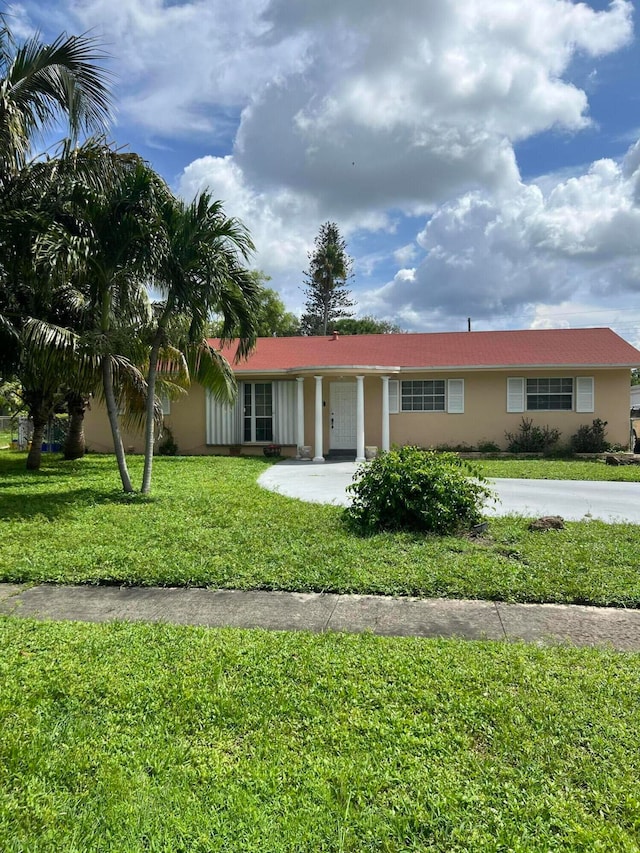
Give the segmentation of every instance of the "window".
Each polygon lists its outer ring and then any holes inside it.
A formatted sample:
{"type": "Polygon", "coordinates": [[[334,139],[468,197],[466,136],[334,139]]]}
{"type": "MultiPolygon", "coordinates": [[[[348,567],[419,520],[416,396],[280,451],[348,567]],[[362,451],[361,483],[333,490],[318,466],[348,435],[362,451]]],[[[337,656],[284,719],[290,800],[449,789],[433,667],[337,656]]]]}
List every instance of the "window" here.
{"type": "Polygon", "coordinates": [[[526,411],[553,410],[573,410],[573,378],[539,378],[526,380],[526,411]]]}
{"type": "Polygon", "coordinates": [[[273,442],[273,391],[271,382],[261,383],[254,383],[244,382],[243,437],[244,442],[273,442]]]}
{"type": "Polygon", "coordinates": [[[510,376],[507,380],[507,412],[542,411],[561,411],[594,412],[594,377],[579,377],[575,379],[570,377],[523,378],[510,376]]]}
{"type": "Polygon", "coordinates": [[[445,380],[415,380],[401,382],[401,411],[445,411],[445,380]]]}

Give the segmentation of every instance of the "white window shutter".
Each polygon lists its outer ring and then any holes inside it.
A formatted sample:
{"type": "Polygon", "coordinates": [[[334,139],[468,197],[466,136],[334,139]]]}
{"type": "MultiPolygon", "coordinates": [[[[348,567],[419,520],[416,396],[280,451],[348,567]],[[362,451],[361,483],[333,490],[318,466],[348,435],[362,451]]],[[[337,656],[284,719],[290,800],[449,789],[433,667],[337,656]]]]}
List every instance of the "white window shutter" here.
{"type": "Polygon", "coordinates": [[[576,412],[581,412],[590,413],[594,412],[594,381],[593,377],[576,377],[575,408],[576,412]]]}
{"type": "Polygon", "coordinates": [[[507,412],[525,412],[525,382],[524,378],[515,378],[511,377],[507,379],[507,412]]]}
{"type": "Polygon", "coordinates": [[[395,414],[399,412],[399,380],[389,380],[389,414],[395,414]]]}
{"type": "Polygon", "coordinates": [[[283,444],[296,444],[297,407],[297,389],[295,380],[291,381],[282,380],[273,382],[273,429],[274,441],[283,444]]]}
{"type": "Polygon", "coordinates": [[[171,401],[167,395],[161,395],[160,399],[162,410],[162,415],[170,415],[171,411],[171,401]]]}
{"type": "Polygon", "coordinates": [[[241,439],[242,417],[243,383],[238,383],[238,396],[235,403],[230,406],[218,402],[208,390],[206,393],[206,443],[210,445],[240,444],[241,439]]]}
{"type": "Polygon", "coordinates": [[[447,411],[450,413],[464,413],[464,379],[449,379],[447,383],[447,411]]]}

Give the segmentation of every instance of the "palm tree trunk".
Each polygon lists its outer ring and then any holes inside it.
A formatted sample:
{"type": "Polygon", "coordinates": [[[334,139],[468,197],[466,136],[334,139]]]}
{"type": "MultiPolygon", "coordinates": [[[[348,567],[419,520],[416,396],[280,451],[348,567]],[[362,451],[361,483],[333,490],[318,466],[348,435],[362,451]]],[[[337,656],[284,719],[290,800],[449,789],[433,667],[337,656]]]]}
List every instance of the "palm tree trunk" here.
{"type": "Polygon", "coordinates": [[[64,446],[64,460],[71,460],[82,458],[86,451],[86,447],[84,431],[84,419],[87,403],[87,398],[83,395],[72,392],[67,395],[67,405],[69,413],[69,426],[67,435],[64,446]]]}
{"type": "Polygon", "coordinates": [[[146,421],[145,427],[144,466],[142,485],[141,490],[142,494],[149,494],[151,487],[151,482],[154,450],[155,432],[154,407],[158,356],[161,343],[161,330],[159,327],[151,349],[147,382],[146,421]]]}
{"type": "Polygon", "coordinates": [[[114,391],[110,357],[106,355],[102,357],[101,369],[102,367],[103,388],[109,421],[111,428],[116,458],[124,492],[129,494],[134,491],[128,470],[118,420],[118,414],[114,391]]]}
{"type": "Polygon", "coordinates": [[[37,409],[31,412],[34,427],[32,436],[30,449],[28,455],[26,465],[27,470],[39,470],[41,466],[42,446],[44,435],[48,420],[47,413],[42,409],[37,409]]]}

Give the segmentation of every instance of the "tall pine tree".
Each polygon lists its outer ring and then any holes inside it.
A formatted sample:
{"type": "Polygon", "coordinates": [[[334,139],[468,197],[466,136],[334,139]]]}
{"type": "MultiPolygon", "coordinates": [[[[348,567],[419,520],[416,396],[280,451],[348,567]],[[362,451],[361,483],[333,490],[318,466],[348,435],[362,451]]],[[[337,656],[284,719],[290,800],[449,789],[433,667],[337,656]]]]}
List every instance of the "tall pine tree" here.
{"type": "Polygon", "coordinates": [[[341,237],[337,224],[332,222],[327,222],[322,225],[316,238],[314,251],[309,253],[309,269],[304,273],[306,281],[305,289],[306,295],[305,312],[301,319],[301,330],[304,335],[326,335],[331,324],[339,318],[353,316],[351,309],[354,304],[350,298],[350,292],[346,285],[347,280],[352,277],[353,259],[347,254],[345,240],[341,237]]]}

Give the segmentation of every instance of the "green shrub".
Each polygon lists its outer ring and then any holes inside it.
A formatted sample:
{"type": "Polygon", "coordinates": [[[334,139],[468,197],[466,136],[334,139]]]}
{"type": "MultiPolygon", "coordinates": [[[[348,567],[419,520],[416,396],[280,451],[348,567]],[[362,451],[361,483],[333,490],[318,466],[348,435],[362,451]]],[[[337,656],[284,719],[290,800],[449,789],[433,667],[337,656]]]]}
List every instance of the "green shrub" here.
{"type": "Polygon", "coordinates": [[[603,452],[609,449],[609,444],[606,440],[606,427],[608,423],[596,417],[590,425],[581,425],[578,430],[571,438],[571,450],[575,453],[598,453],[603,452]]]}
{"type": "Polygon", "coordinates": [[[557,444],[561,434],[560,430],[547,426],[540,426],[534,425],[532,420],[522,417],[519,428],[516,433],[504,432],[507,443],[507,451],[513,453],[547,453],[557,444]]]}
{"type": "Polygon", "coordinates": [[[358,469],[348,490],[353,496],[352,504],[345,511],[346,520],[359,532],[370,533],[386,530],[404,530],[435,533],[443,535],[470,527],[481,520],[483,501],[491,495],[483,477],[465,461],[453,454],[422,450],[412,446],[404,446],[381,454],[367,465],[358,469]]]}
{"type": "Polygon", "coordinates": [[[473,452],[475,448],[471,445],[468,445],[465,441],[457,444],[442,443],[428,449],[430,449],[441,453],[444,452],[473,452]]]}
{"type": "Polygon", "coordinates": [[[162,440],[158,446],[158,455],[167,456],[175,456],[178,452],[178,446],[174,438],[171,430],[166,425],[163,429],[163,435],[162,440]]]}
{"type": "Polygon", "coordinates": [[[477,446],[479,452],[486,453],[495,453],[500,452],[500,448],[498,444],[492,441],[488,440],[482,439],[477,446]]]}

